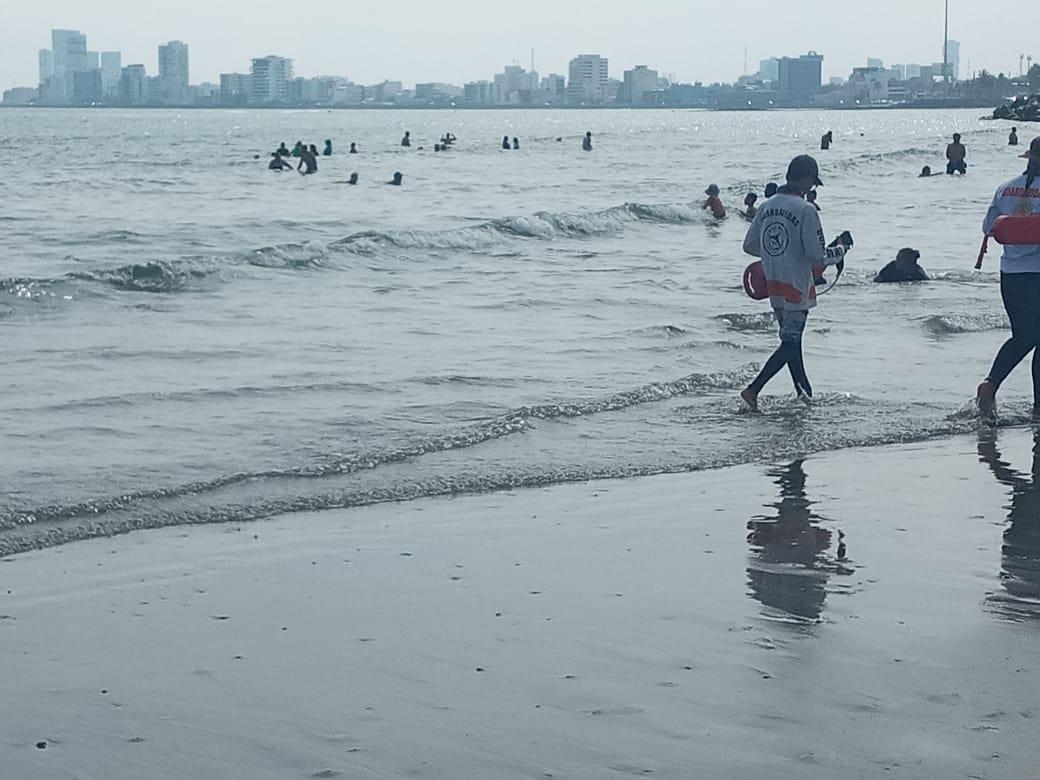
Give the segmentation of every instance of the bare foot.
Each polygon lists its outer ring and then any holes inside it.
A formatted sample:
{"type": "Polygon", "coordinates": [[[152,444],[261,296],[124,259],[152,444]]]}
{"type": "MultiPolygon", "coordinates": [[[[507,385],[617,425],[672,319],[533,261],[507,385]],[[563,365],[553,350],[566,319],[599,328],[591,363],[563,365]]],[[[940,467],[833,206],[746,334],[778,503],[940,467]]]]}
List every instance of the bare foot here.
{"type": "Polygon", "coordinates": [[[759,413],[758,398],[758,394],[749,388],[746,388],[740,395],[742,399],[747,405],[750,411],[754,413],[759,413]]]}
{"type": "Polygon", "coordinates": [[[997,388],[993,382],[986,380],[978,388],[976,402],[981,416],[985,418],[994,418],[996,411],[996,396],[997,388]]]}

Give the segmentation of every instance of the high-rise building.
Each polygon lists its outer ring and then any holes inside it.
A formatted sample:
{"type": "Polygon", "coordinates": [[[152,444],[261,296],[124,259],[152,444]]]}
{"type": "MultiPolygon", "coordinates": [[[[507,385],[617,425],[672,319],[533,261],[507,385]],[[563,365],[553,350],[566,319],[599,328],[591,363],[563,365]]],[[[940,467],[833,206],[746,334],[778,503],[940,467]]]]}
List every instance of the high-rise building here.
{"type": "Polygon", "coordinates": [[[631,105],[643,105],[647,103],[647,93],[651,93],[657,90],[659,86],[659,75],[657,71],[649,69],[644,65],[638,65],[633,69],[624,71],[624,82],[619,98],[619,102],[631,105]]]}
{"type": "Polygon", "coordinates": [[[758,78],[764,82],[778,82],[779,78],[779,59],[775,57],[761,60],[758,74],[758,78]]]}
{"type": "Polygon", "coordinates": [[[494,83],[496,84],[500,102],[508,104],[527,104],[531,102],[532,94],[539,89],[540,82],[538,73],[534,71],[528,72],[523,67],[516,65],[504,66],[503,72],[494,76],[494,83]]]}
{"type": "Polygon", "coordinates": [[[250,102],[258,105],[284,103],[288,101],[288,85],[293,76],[292,60],[272,55],[266,57],[253,59],[251,70],[250,102]]]}
{"type": "Polygon", "coordinates": [[[111,99],[118,97],[121,72],[121,52],[101,52],[100,57],[100,67],[102,79],[102,97],[111,99]]]}
{"type": "Polygon", "coordinates": [[[158,52],[159,74],[162,95],[161,102],[165,104],[182,104],[187,102],[189,82],[189,47],[181,41],[171,41],[164,45],[159,46],[158,52]]]}
{"type": "Polygon", "coordinates": [[[606,101],[609,89],[608,59],[595,55],[580,55],[570,61],[569,70],[569,78],[567,90],[567,102],[572,105],[601,105],[606,101]]]}
{"type": "Polygon", "coordinates": [[[123,104],[133,106],[147,105],[148,95],[148,79],[146,75],[145,66],[141,64],[135,64],[124,67],[121,72],[120,87],[120,99],[123,104]]]}
{"type": "Polygon", "coordinates": [[[89,70],[81,70],[73,72],[72,77],[73,89],[72,102],[77,105],[91,105],[99,102],[102,97],[102,75],[100,69],[93,69],[89,70]]]}
{"type": "Polygon", "coordinates": [[[779,92],[790,99],[805,100],[819,93],[822,85],[822,66],[823,56],[811,51],[807,55],[802,55],[797,58],[784,57],[779,60],[779,92]]]}
{"type": "Polygon", "coordinates": [[[221,104],[230,105],[243,105],[248,102],[251,88],[251,78],[249,74],[233,73],[220,74],[220,83],[219,96],[221,104]]]}
{"type": "Polygon", "coordinates": [[[42,89],[53,76],[54,63],[52,50],[46,49],[41,49],[38,56],[39,66],[39,85],[42,89]]]}
{"type": "Polygon", "coordinates": [[[73,83],[72,74],[76,72],[89,69],[86,41],[86,37],[77,30],[62,30],[54,29],[52,33],[52,78],[50,96],[57,102],[66,102],[72,98],[73,83]]]}
{"type": "Polygon", "coordinates": [[[882,59],[878,58],[872,58],[868,57],[867,62],[867,67],[875,69],[884,69],[884,64],[882,59]]]}

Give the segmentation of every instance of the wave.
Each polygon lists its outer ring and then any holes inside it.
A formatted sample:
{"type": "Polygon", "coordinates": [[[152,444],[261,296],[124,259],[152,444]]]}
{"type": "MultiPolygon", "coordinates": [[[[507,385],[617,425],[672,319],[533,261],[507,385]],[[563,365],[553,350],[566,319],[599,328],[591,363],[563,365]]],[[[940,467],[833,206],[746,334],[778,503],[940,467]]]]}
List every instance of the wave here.
{"type": "Polygon", "coordinates": [[[730,329],[743,332],[770,331],[775,328],[775,315],[771,312],[760,312],[758,313],[738,313],[715,315],[713,319],[723,324],[730,329]]]}
{"type": "Polygon", "coordinates": [[[929,332],[935,335],[952,335],[968,333],[977,333],[995,330],[1004,330],[1010,327],[1007,317],[1002,314],[981,314],[977,315],[933,315],[923,320],[923,326],[929,332]]]}
{"type": "MultiPolygon", "coordinates": [[[[673,225],[704,222],[702,215],[687,206],[626,204],[596,212],[561,213],[541,212],[529,217],[510,217],[497,219],[474,226],[442,231],[366,231],[351,235],[325,246],[317,243],[293,243],[210,257],[197,256],[135,263],[116,267],[72,272],[56,278],[14,277],[0,280],[0,290],[21,298],[34,299],[75,291],[63,289],[68,285],[94,285],[124,292],[168,294],[205,289],[207,285],[226,280],[231,269],[241,267],[294,270],[321,269],[331,266],[335,254],[346,253],[372,257],[388,247],[404,250],[482,252],[513,240],[539,240],[582,239],[615,234],[623,230],[626,225],[640,223],[673,225]]],[[[136,242],[144,237],[130,231],[111,231],[92,237],[96,240],[136,242]]]]}

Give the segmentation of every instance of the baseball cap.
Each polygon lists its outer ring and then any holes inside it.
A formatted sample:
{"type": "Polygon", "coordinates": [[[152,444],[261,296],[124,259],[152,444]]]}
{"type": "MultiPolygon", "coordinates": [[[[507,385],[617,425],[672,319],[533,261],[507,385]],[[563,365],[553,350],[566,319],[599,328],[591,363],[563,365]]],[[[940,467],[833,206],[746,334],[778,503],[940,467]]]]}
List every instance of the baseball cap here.
{"type": "Polygon", "coordinates": [[[1021,155],[1022,158],[1036,157],[1040,158],[1040,135],[1039,137],[1034,138],[1029,147],[1029,149],[1026,153],[1021,155]]]}
{"type": "Polygon", "coordinates": [[[792,160],[787,171],[786,177],[787,181],[797,180],[812,177],[816,186],[823,186],[823,182],[819,179],[819,167],[817,162],[811,155],[799,155],[792,160]]]}

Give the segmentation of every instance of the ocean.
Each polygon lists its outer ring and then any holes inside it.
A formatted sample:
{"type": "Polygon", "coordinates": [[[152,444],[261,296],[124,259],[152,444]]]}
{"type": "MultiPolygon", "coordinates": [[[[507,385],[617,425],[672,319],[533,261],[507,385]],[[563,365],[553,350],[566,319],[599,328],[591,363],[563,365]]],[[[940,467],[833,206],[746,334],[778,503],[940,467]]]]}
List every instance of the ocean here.
{"type": "MultiPolygon", "coordinates": [[[[288,512],[778,461],[822,451],[926,440],[975,430],[971,398],[1006,333],[998,286],[999,246],[981,273],[973,271],[985,210],[997,185],[1024,167],[1006,144],[1007,124],[980,120],[980,110],[721,113],[690,111],[221,111],[37,110],[0,111],[3,252],[0,258],[0,555],[138,528],[258,519],[288,512]],[[737,395],[777,343],[769,306],[749,300],[740,288],[746,223],[736,213],[745,193],[781,179],[789,158],[808,151],[822,162],[821,217],[829,238],[848,228],[857,239],[847,272],[811,315],[805,341],[808,370],[818,396],[811,411],[798,404],[782,374],[767,389],[761,417],[743,414],[737,395]],[[322,144],[327,137],[336,147],[313,177],[265,170],[278,142],[322,144]],[[874,286],[871,277],[905,245],[920,250],[931,284],[874,286]],[[942,171],[945,142],[960,131],[969,150],[969,176],[918,179],[923,164],[942,171]],[[699,206],[708,183],[720,185],[730,218],[716,224],[699,206]],[[433,144],[449,130],[460,139],[450,152],[434,153],[433,144]],[[520,151],[500,150],[503,135],[520,138],[520,151]],[[821,153],[818,138],[833,129],[835,146],[821,153]],[[585,131],[595,134],[591,155],[579,148],[585,131]],[[404,174],[404,187],[385,186],[396,170],[404,174]],[[405,130],[413,135],[412,149],[398,146],[405,130]]],[[[1028,371],[1022,368],[1002,393],[1003,422],[1024,423],[1032,406],[1028,371]]]]}

